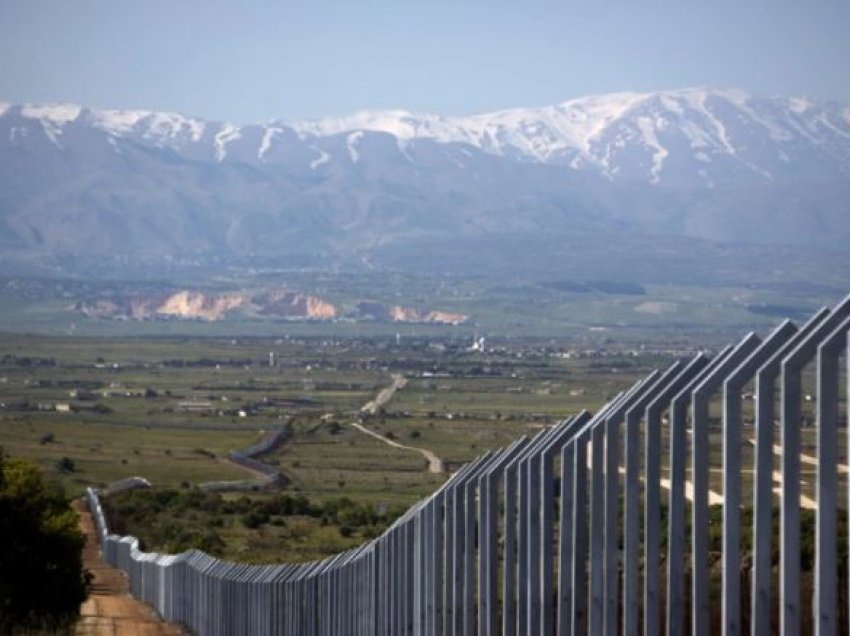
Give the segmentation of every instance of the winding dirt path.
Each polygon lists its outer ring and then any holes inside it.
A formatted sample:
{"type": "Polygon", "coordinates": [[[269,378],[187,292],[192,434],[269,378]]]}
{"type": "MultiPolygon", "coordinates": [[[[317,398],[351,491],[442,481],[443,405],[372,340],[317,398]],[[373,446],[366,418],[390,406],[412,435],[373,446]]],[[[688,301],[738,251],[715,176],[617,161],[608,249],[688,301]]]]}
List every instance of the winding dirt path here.
{"type": "Polygon", "coordinates": [[[430,473],[442,473],[444,469],[442,460],[434,453],[424,448],[408,446],[399,443],[367,428],[358,422],[350,422],[350,425],[360,431],[396,448],[417,452],[424,456],[428,462],[428,468],[430,473]]]}
{"type": "Polygon", "coordinates": [[[105,563],[100,556],[96,531],[89,511],[81,500],[74,500],[74,507],[80,517],[80,527],[86,537],[86,544],[83,551],[84,567],[93,574],[91,595],[82,605],[80,611],[81,617],[75,628],[75,634],[79,636],[176,636],[184,633],[175,625],[164,622],[151,607],[138,601],[129,595],[126,576],[120,571],[105,563]]]}
{"type": "MultiPolygon", "coordinates": [[[[437,474],[444,472],[443,460],[431,451],[426,449],[402,444],[369,429],[359,422],[348,422],[352,427],[393,447],[419,453],[427,460],[429,472],[437,474]]],[[[401,374],[393,373],[392,378],[392,384],[388,387],[381,390],[374,399],[369,401],[360,409],[361,413],[373,415],[384,405],[390,401],[397,390],[401,389],[407,384],[407,380],[401,374]]]]}

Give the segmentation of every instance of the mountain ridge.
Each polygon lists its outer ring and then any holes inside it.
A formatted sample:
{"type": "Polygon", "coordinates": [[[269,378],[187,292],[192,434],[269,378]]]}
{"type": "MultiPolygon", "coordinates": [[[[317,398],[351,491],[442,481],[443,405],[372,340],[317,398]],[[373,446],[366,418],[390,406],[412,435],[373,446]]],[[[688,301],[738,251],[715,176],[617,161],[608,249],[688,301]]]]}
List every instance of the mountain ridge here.
{"type": "MultiPolygon", "coordinates": [[[[443,116],[399,110],[366,110],[342,117],[287,123],[279,120],[245,125],[205,120],[176,113],[136,109],[94,109],[68,103],[44,104],[0,104],[0,117],[18,112],[23,118],[40,121],[48,137],[56,144],[65,126],[71,123],[85,123],[116,137],[128,138],[180,151],[193,144],[205,146],[203,153],[189,152],[190,156],[222,162],[228,159],[228,145],[248,142],[254,152],[236,152],[235,161],[262,163],[274,159],[273,149],[294,133],[303,142],[346,134],[347,152],[333,156],[319,149],[310,163],[311,170],[334,160],[358,161],[357,145],[364,132],[385,133],[394,137],[401,153],[411,141],[424,140],[468,145],[488,153],[580,169],[596,169],[608,178],[660,183],[665,162],[672,152],[658,137],[675,125],[677,116],[685,123],[679,127],[692,150],[695,159],[706,164],[731,157],[753,175],[771,179],[772,173],[748,157],[730,136],[723,118],[746,117],[751,125],[761,126],[775,147],[770,149],[772,163],[791,161],[782,147],[806,141],[823,147],[837,158],[841,175],[850,175],[849,143],[834,149],[824,141],[831,135],[850,142],[850,106],[838,102],[798,97],[755,97],[741,90],[697,87],[655,92],[625,92],[568,99],[554,106],[507,109],[466,116],[443,116]],[[643,174],[612,163],[611,153],[631,141],[640,143],[651,152],[650,164],[643,174]],[[631,114],[634,121],[623,122],[631,114]]],[[[705,167],[696,171],[707,187],[715,186],[705,167]]]]}
{"type": "MultiPolygon", "coordinates": [[[[802,249],[843,249],[850,237],[850,106],[802,98],[762,98],[734,89],[695,88],[653,93],[625,93],[568,100],[558,105],[451,118],[394,111],[374,111],[322,122],[239,126],[156,111],[92,109],[72,104],[0,105],[0,252],[7,254],[120,254],[169,259],[206,255],[223,260],[307,254],[309,262],[329,266],[391,262],[417,268],[437,267],[426,246],[463,245],[484,257],[504,249],[504,242],[577,245],[595,236],[602,245],[633,237],[663,236],[665,244],[676,245],[676,237],[718,242],[792,245],[802,249]]],[[[466,262],[449,253],[445,261],[466,262]]]]}

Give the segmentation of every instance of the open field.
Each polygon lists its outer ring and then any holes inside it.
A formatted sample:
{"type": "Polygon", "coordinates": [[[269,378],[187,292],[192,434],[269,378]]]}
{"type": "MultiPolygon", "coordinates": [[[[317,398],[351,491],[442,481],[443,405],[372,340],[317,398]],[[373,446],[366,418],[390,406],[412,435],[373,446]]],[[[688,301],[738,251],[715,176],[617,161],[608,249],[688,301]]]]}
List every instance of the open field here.
{"type": "MultiPolygon", "coordinates": [[[[456,467],[485,451],[510,444],[584,408],[593,411],[654,368],[664,369],[675,357],[690,357],[694,352],[674,342],[645,347],[591,346],[552,340],[519,340],[471,347],[471,338],[350,338],[97,338],[0,335],[0,445],[10,454],[34,458],[73,494],[131,475],[145,476],[157,487],[181,491],[205,481],[243,479],[252,475],[226,460],[227,452],[254,444],[271,427],[285,427],[288,441],[262,459],[280,468],[286,479],[278,491],[247,493],[248,501],[265,502],[280,494],[305,497],[316,510],[345,498],[372,511],[401,510],[434,490],[456,467]],[[406,380],[388,401],[366,411],[361,409],[394,382],[394,377],[406,380]],[[417,451],[390,445],[388,441],[433,452],[447,472],[429,472],[426,459],[417,451]],[[353,426],[354,422],[385,439],[376,439],[353,426]]],[[[359,542],[375,530],[374,524],[356,525],[343,537],[340,523],[320,515],[271,516],[254,528],[242,522],[241,512],[216,527],[219,554],[246,560],[304,560],[337,551],[359,542]]],[[[752,484],[752,429],[745,424],[741,475],[745,498],[752,484]]],[[[720,430],[711,433],[712,490],[722,497],[720,430]]],[[[815,499],[812,466],[803,461],[803,495],[815,499]]],[[[803,431],[804,454],[816,455],[815,429],[803,431]]],[[[711,414],[716,427],[722,412],[719,398],[712,401],[711,414]]],[[[206,527],[204,519],[187,511],[185,524],[206,527]]],[[[752,399],[744,399],[746,421],[752,418],[752,399]]],[[[805,377],[804,392],[813,392],[814,375],[805,377]]],[[[812,419],[814,402],[805,401],[806,418],[812,419]]],[[[239,501],[244,495],[225,495],[224,501],[239,501]]],[[[843,431],[840,458],[846,463],[843,431]]]]}
{"type": "Polygon", "coordinates": [[[443,481],[444,475],[429,474],[424,458],[416,452],[391,447],[350,427],[334,422],[326,422],[313,427],[295,428],[291,442],[285,445],[275,454],[265,459],[268,463],[277,464],[291,480],[289,488],[319,500],[342,496],[373,503],[397,503],[407,505],[426,495],[443,481]]]}
{"type": "Polygon", "coordinates": [[[225,456],[229,450],[250,444],[258,439],[257,433],[248,431],[169,430],[85,422],[62,421],[61,414],[53,417],[26,419],[3,419],[0,425],[0,444],[9,455],[35,458],[47,472],[57,477],[65,486],[69,494],[78,495],[89,485],[99,486],[126,477],[136,475],[144,476],[156,485],[179,485],[185,482],[194,484],[216,479],[243,479],[247,475],[244,470],[226,461],[225,456]],[[58,465],[64,457],[73,461],[73,470],[61,470],[58,465]],[[44,442],[45,436],[52,436],[52,441],[44,442]]]}
{"type": "Polygon", "coordinates": [[[290,487],[316,497],[338,493],[341,480],[348,495],[408,500],[431,490],[436,478],[422,475],[424,459],[414,452],[393,448],[352,429],[347,422],[364,420],[365,425],[398,437],[401,443],[428,448],[455,464],[586,407],[594,408],[655,363],[667,363],[660,354],[639,361],[632,355],[567,360],[556,346],[536,343],[501,346],[486,353],[467,351],[469,341],[444,340],[346,339],[160,338],[104,339],[0,335],[0,441],[9,451],[37,458],[48,468],[64,456],[74,460],[78,472],[62,474],[65,483],[99,483],[138,472],[162,485],[232,477],[239,471],[221,459],[229,451],[253,443],[262,431],[281,426],[290,427],[293,439],[269,460],[280,465],[291,480],[290,487]],[[391,372],[407,377],[409,384],[373,415],[360,413],[360,408],[390,383],[391,372]]]}

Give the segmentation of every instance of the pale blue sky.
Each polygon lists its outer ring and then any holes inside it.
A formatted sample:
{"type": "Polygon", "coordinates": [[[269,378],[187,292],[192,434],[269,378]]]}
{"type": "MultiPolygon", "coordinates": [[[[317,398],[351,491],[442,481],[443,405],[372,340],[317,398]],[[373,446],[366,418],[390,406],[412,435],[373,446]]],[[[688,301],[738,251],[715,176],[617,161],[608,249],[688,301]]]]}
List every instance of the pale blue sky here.
{"type": "Polygon", "coordinates": [[[366,108],[398,108],[452,115],[519,106],[552,104],[571,97],[624,90],[650,90],[700,85],[740,87],[761,94],[801,94],[850,102],[850,2],[839,0],[790,0],[719,2],[588,0],[465,1],[461,0],[377,1],[166,0],[0,0],[0,101],[73,101],[95,106],[174,110],[203,117],[243,123],[275,119],[292,120],[344,114],[366,108]]]}

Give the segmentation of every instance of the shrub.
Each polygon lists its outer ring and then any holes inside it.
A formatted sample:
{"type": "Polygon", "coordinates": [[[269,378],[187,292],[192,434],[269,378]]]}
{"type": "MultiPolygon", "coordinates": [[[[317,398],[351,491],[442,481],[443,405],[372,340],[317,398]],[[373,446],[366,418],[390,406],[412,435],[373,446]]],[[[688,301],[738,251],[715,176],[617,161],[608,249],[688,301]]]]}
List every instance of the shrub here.
{"type": "Polygon", "coordinates": [[[78,529],[78,518],[59,486],[46,482],[39,468],[31,462],[6,457],[0,449],[0,532],[5,546],[0,551],[0,633],[26,632],[30,630],[49,630],[53,633],[70,628],[78,617],[80,604],[88,597],[90,576],[83,569],[81,552],[86,539],[78,529]]]}
{"type": "Polygon", "coordinates": [[[56,467],[59,472],[64,473],[72,473],[76,471],[75,462],[71,458],[63,457],[56,462],[56,467]]]}
{"type": "Polygon", "coordinates": [[[266,513],[256,510],[251,510],[242,516],[242,522],[244,526],[250,529],[256,529],[269,522],[270,516],[266,513]]]}

